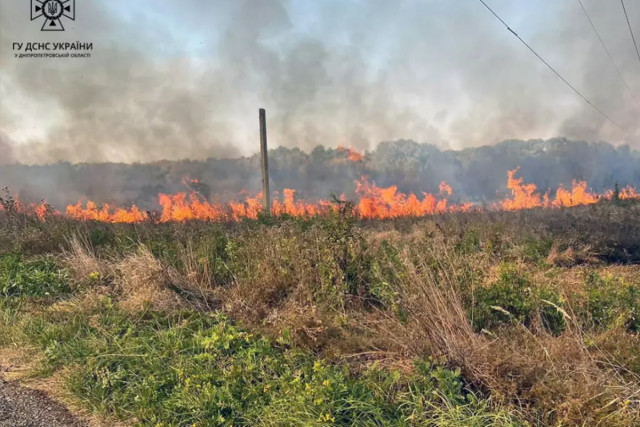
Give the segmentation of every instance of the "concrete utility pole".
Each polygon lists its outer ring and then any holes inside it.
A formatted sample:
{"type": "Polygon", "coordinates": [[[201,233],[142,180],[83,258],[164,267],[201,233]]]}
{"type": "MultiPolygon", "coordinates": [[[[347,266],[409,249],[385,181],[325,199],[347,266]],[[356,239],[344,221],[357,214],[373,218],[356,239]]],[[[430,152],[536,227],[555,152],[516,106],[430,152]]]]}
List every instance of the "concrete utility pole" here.
{"type": "Polygon", "coordinates": [[[270,214],[271,206],[269,184],[268,157],[267,139],[266,120],[266,114],[265,109],[261,108],[259,111],[260,133],[261,155],[262,176],[263,190],[263,206],[266,214],[270,214]]]}

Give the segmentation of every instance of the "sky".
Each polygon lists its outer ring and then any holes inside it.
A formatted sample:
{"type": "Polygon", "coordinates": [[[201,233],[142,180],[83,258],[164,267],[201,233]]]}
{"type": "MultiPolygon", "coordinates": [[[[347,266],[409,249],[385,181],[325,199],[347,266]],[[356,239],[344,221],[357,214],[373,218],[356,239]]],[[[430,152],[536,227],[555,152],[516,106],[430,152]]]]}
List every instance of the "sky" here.
{"type": "MultiPolygon", "coordinates": [[[[631,91],[626,89],[576,0],[485,0],[524,39],[567,80],[616,124],[611,123],[572,91],[508,31],[478,0],[135,0],[76,0],[76,21],[64,20],[65,32],[41,32],[42,21],[30,21],[30,0],[0,0],[0,163],[101,162],[146,162],[168,159],[230,158],[259,152],[258,108],[267,108],[269,146],[298,147],[307,151],[320,144],[330,147],[343,145],[370,151],[381,141],[408,139],[454,149],[493,144],[506,139],[565,137],[574,139],[599,140],[640,148],[640,65],[619,1],[581,0],[631,91]],[[15,58],[13,42],[93,42],[91,58],[15,58]]],[[[640,1],[625,0],[635,37],[640,39],[640,1]]]]}

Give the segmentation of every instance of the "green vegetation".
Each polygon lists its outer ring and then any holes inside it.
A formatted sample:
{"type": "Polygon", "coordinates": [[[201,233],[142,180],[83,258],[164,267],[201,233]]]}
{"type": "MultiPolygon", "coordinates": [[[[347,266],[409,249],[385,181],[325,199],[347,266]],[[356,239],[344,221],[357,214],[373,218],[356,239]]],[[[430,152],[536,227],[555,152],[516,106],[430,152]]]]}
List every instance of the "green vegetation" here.
{"type": "Polygon", "coordinates": [[[501,265],[499,278],[497,282],[477,290],[475,294],[475,310],[474,325],[477,330],[491,329],[503,324],[521,324],[528,327],[539,317],[543,325],[549,332],[558,335],[565,330],[565,322],[561,296],[552,289],[533,285],[526,277],[521,274],[516,265],[501,265]]]}
{"type": "Polygon", "coordinates": [[[640,400],[637,393],[640,376],[640,271],[639,266],[640,206],[607,203],[566,210],[447,215],[429,218],[361,222],[346,209],[327,219],[267,218],[233,224],[202,223],[129,225],[76,222],[52,216],[44,223],[14,212],[0,213],[0,348],[20,348],[39,360],[31,376],[62,375],[66,392],[80,405],[100,415],[133,424],[156,426],[259,425],[376,425],[419,426],[602,425],[623,426],[640,424],[640,400]]]}
{"type": "Polygon", "coordinates": [[[459,373],[436,366],[428,362],[418,362],[411,373],[405,374],[397,369],[381,369],[374,364],[355,376],[346,365],[330,364],[300,349],[279,347],[266,338],[257,336],[235,326],[222,314],[206,314],[189,311],[170,314],[148,311],[131,315],[115,308],[108,297],[84,312],[52,312],[14,317],[6,326],[15,336],[10,340],[37,347],[44,353],[45,363],[40,372],[50,372],[67,364],[76,367],[66,380],[69,390],[98,413],[124,419],[137,419],[142,425],[358,425],[418,425],[429,423],[444,425],[457,419],[463,420],[467,425],[517,425],[511,416],[490,411],[487,403],[464,391],[459,373]]]}
{"type": "Polygon", "coordinates": [[[629,284],[614,276],[603,278],[596,272],[592,272],[587,276],[585,287],[588,299],[586,310],[582,314],[588,323],[599,329],[608,329],[615,326],[624,326],[629,332],[640,332],[640,288],[637,283],[629,284]]]}
{"type": "Polygon", "coordinates": [[[68,274],[64,269],[58,269],[54,261],[50,259],[35,259],[27,262],[23,262],[19,253],[0,254],[0,297],[31,296],[43,296],[58,295],[69,291],[68,274]]]}

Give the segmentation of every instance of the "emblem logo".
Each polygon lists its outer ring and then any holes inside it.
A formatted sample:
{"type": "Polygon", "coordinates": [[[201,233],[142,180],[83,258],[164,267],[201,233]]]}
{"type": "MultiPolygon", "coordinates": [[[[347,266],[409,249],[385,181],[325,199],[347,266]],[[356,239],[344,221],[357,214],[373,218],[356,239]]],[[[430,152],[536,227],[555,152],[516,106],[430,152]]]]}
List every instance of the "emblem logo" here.
{"type": "Polygon", "coordinates": [[[32,21],[42,17],[44,18],[44,22],[41,31],[64,31],[64,27],[62,21],[63,17],[75,21],[75,0],[31,0],[31,19],[32,21]]]}

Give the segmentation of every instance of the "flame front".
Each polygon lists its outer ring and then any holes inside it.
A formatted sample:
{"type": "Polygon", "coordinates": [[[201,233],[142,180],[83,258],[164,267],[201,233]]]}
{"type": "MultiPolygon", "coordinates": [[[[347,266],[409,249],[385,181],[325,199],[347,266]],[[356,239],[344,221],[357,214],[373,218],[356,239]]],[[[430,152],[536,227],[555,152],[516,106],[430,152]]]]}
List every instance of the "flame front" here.
{"type": "Polygon", "coordinates": [[[392,186],[385,188],[376,187],[375,183],[370,183],[363,177],[356,185],[356,193],[361,197],[357,206],[357,213],[364,218],[376,218],[381,219],[411,216],[423,216],[437,213],[467,211],[473,208],[471,204],[454,205],[448,203],[447,197],[452,195],[452,189],[444,181],[440,185],[440,192],[436,195],[424,193],[421,199],[413,193],[408,195],[398,191],[397,186],[392,186]]]}
{"type": "Polygon", "coordinates": [[[353,162],[359,162],[363,161],[364,157],[363,155],[351,148],[347,148],[340,145],[338,145],[337,150],[337,151],[346,153],[347,155],[347,159],[353,162]]]}
{"type": "MultiPolygon", "coordinates": [[[[134,205],[128,208],[115,207],[105,204],[100,207],[94,201],[66,206],[65,215],[70,218],[83,221],[91,220],[118,223],[134,223],[146,221],[163,222],[181,222],[191,220],[216,221],[238,221],[244,219],[257,219],[262,210],[262,194],[246,197],[242,202],[216,203],[206,200],[202,194],[192,190],[192,193],[158,194],[158,200],[161,210],[157,212],[144,212],[134,205]]],[[[357,202],[353,205],[354,214],[364,219],[383,219],[405,217],[415,217],[450,212],[481,211],[480,207],[471,203],[453,203],[450,199],[453,195],[453,189],[445,182],[440,183],[438,194],[424,193],[420,196],[399,192],[397,186],[380,187],[363,176],[356,184],[357,202]]],[[[585,181],[574,180],[571,189],[559,187],[552,197],[549,192],[541,194],[535,184],[525,182],[516,176],[518,168],[508,171],[507,187],[511,195],[493,205],[489,209],[514,210],[537,208],[556,208],[592,204],[604,199],[640,199],[640,193],[630,186],[616,191],[610,190],[602,194],[590,192],[585,181]]],[[[311,217],[328,214],[337,208],[335,203],[325,200],[310,202],[295,199],[295,189],[283,189],[281,201],[278,197],[273,201],[271,214],[277,216],[288,215],[300,217],[311,217]]],[[[44,203],[26,206],[15,197],[11,203],[0,203],[0,211],[13,210],[30,213],[43,221],[50,215],[63,215],[44,203]]],[[[198,184],[197,180],[190,180],[191,185],[198,184]]],[[[344,193],[339,200],[347,201],[344,193]]]]}
{"type": "MultiPolygon", "coordinates": [[[[561,186],[556,190],[555,195],[552,200],[548,191],[542,195],[538,192],[536,185],[531,183],[523,184],[523,178],[516,178],[515,175],[519,168],[508,171],[508,188],[511,192],[511,197],[505,199],[499,203],[499,207],[505,210],[515,210],[539,207],[553,208],[568,207],[583,205],[593,204],[603,199],[612,199],[614,196],[614,191],[610,190],[601,195],[593,193],[588,190],[586,181],[573,180],[571,190],[566,189],[561,186]]],[[[640,200],[640,195],[633,187],[629,186],[619,191],[618,198],[623,200],[628,199],[636,199],[640,200]]]]}

